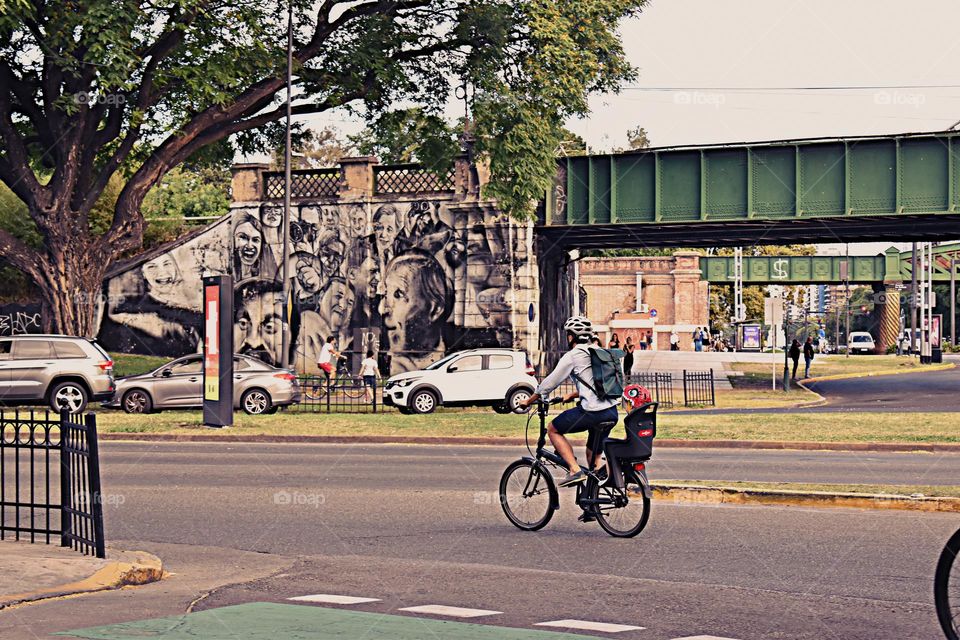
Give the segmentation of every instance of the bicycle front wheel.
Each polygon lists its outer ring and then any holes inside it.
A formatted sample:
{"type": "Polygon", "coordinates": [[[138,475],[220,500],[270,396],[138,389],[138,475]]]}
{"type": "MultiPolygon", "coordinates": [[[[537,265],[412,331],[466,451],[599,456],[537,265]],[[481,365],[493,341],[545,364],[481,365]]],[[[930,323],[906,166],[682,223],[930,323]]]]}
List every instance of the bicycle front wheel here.
{"type": "Polygon", "coordinates": [[[934,592],[937,613],[940,624],[948,640],[960,640],[960,563],[956,560],[960,552],[960,529],[947,542],[940,557],[935,575],[934,592]]]}
{"type": "Polygon", "coordinates": [[[593,482],[590,498],[593,504],[598,523],[610,536],[629,538],[638,535],[646,526],[650,513],[650,500],[645,494],[642,486],[630,478],[625,478],[625,487],[622,491],[610,486],[599,486],[593,482]]]}
{"type": "Polygon", "coordinates": [[[543,467],[529,460],[518,460],[510,465],[503,474],[500,482],[499,497],[503,511],[512,524],[523,530],[534,531],[541,529],[549,522],[554,513],[552,479],[543,467]]]}
{"type": "Polygon", "coordinates": [[[304,386],[304,392],[307,398],[313,400],[318,400],[322,398],[326,395],[326,387],[324,382],[315,381],[304,386]]]}

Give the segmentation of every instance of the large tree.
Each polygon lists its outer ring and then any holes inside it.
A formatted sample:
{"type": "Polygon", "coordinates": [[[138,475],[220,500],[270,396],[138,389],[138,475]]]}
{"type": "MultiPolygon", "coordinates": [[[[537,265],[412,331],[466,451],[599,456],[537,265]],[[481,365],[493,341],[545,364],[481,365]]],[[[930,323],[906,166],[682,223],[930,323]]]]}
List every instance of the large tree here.
{"type": "MultiPolygon", "coordinates": [[[[0,231],[0,257],[33,280],[41,294],[50,329],[87,336],[95,331],[93,304],[107,268],[116,257],[140,247],[145,225],[139,208],[149,190],[173,168],[216,147],[216,155],[267,149],[284,113],[286,2],[245,0],[8,0],[0,7],[0,178],[24,204],[43,243],[36,248],[8,231],[0,231]],[[94,205],[118,174],[123,184],[105,229],[91,218],[94,205]]],[[[293,111],[296,116],[347,107],[373,120],[393,107],[414,105],[438,113],[456,86],[467,85],[477,153],[491,161],[489,193],[516,216],[529,215],[533,203],[549,187],[564,120],[587,113],[590,92],[615,90],[634,73],[625,59],[617,30],[618,22],[639,12],[644,0],[292,0],[294,7],[294,59],[296,83],[293,111]]]]}

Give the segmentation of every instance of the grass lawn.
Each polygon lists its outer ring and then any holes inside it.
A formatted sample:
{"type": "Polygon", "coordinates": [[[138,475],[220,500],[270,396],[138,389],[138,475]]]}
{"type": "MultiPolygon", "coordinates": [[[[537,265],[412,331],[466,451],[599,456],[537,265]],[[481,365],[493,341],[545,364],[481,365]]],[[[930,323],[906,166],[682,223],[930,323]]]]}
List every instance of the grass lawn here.
{"type": "MultiPolygon", "coordinates": [[[[270,416],[248,416],[238,412],[234,428],[222,430],[207,429],[199,425],[201,418],[200,411],[173,411],[143,416],[128,415],[117,411],[102,411],[97,415],[101,432],[124,433],[143,433],[253,435],[350,435],[523,437],[526,416],[498,415],[490,411],[452,411],[423,416],[406,416],[393,413],[371,415],[280,413],[270,416]]],[[[777,440],[831,442],[960,442],[960,413],[861,413],[674,415],[663,413],[658,421],[658,437],[694,440],[777,440]]],[[[538,426],[531,421],[531,433],[535,437],[538,426]]]]}
{"type": "MultiPolygon", "coordinates": [[[[774,392],[770,387],[769,374],[759,388],[755,386],[738,387],[728,390],[718,390],[715,395],[716,407],[705,406],[701,408],[715,408],[771,408],[790,407],[820,400],[820,396],[794,385],[788,393],[784,393],[781,389],[774,392]]],[[[686,407],[682,405],[682,389],[679,396],[681,402],[674,409],[687,409],[700,407],[686,407]]]]}
{"type": "MultiPolygon", "coordinates": [[[[830,355],[817,355],[811,366],[811,376],[815,377],[840,374],[864,374],[882,372],[923,370],[919,363],[919,358],[907,356],[885,355],[853,355],[849,356],[832,354],[830,355]]],[[[771,376],[771,363],[748,363],[740,362],[729,365],[735,370],[740,371],[751,376],[765,376],[768,384],[771,376]]],[[[782,371],[782,357],[778,365],[778,376],[782,371]]],[[[804,363],[802,357],[798,373],[802,373],[804,363]]]]}
{"type": "Polygon", "coordinates": [[[724,487],[738,489],[765,490],[782,490],[806,492],[853,493],[891,495],[921,495],[927,497],[960,497],[960,486],[895,485],[849,484],[782,483],[770,482],[738,481],[708,481],[671,480],[658,478],[653,485],[677,485],[693,487],[724,487]]]}
{"type": "Polygon", "coordinates": [[[172,358],[156,356],[141,355],[114,353],[109,353],[114,363],[114,374],[116,377],[133,375],[149,372],[172,360],[172,358]]]}

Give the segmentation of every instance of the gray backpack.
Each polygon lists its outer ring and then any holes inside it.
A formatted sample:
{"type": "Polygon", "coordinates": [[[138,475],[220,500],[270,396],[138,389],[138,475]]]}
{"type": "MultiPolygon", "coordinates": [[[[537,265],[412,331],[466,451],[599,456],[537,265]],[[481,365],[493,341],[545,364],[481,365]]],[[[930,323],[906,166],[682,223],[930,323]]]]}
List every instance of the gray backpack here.
{"type": "Polygon", "coordinates": [[[589,383],[574,373],[574,377],[593,391],[600,400],[619,400],[623,393],[624,385],[623,372],[618,357],[609,350],[594,346],[586,349],[590,356],[593,382],[589,383]]]}

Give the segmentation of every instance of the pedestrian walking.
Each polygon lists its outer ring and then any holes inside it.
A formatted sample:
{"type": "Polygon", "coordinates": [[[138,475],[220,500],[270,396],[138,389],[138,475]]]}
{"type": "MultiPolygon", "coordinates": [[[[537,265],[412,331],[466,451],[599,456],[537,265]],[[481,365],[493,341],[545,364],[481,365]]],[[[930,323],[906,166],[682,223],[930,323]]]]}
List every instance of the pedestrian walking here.
{"type": "Polygon", "coordinates": [[[624,346],[625,355],[624,356],[623,361],[624,375],[626,380],[631,375],[634,359],[633,350],[634,352],[635,346],[632,340],[632,336],[627,336],[624,346]]]}
{"type": "Polygon", "coordinates": [[[826,334],[824,329],[822,325],[818,329],[817,335],[818,341],[818,348],[820,353],[822,354],[826,352],[827,346],[826,334]]]}
{"type": "Polygon", "coordinates": [[[700,327],[697,327],[694,332],[693,335],[694,350],[697,352],[702,352],[703,346],[703,334],[700,327]]]}
{"type": "Polygon", "coordinates": [[[679,337],[676,330],[672,330],[669,338],[670,342],[670,351],[679,351],[679,337]]]}
{"type": "Polygon", "coordinates": [[[814,346],[812,343],[812,338],[808,336],[806,342],[804,343],[803,350],[805,365],[804,379],[809,378],[809,373],[811,364],[815,356],[815,351],[814,346]]]}
{"type": "Polygon", "coordinates": [[[361,360],[359,375],[361,376],[364,386],[364,391],[367,402],[373,402],[375,398],[377,382],[380,375],[376,361],[372,350],[367,350],[365,359],[361,360]]]}
{"type": "Polygon", "coordinates": [[[796,380],[796,377],[801,351],[799,340],[794,339],[789,349],[789,357],[793,360],[792,379],[796,380]]]}
{"type": "Polygon", "coordinates": [[[651,331],[647,333],[646,340],[647,349],[652,350],[653,348],[653,332],[651,331]]]}

